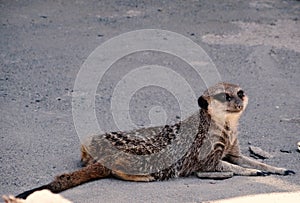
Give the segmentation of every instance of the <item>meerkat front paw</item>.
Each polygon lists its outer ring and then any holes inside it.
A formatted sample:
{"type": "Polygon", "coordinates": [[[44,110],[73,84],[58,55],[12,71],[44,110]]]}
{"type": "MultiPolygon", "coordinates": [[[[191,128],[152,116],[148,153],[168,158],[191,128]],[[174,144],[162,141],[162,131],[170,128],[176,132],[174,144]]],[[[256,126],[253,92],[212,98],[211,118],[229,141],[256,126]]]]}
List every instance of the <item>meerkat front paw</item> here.
{"type": "Polygon", "coordinates": [[[292,170],[285,170],[283,175],[292,175],[297,174],[292,170]]]}
{"type": "Polygon", "coordinates": [[[296,173],[292,170],[288,170],[283,168],[280,169],[279,169],[275,172],[263,171],[259,171],[257,172],[257,176],[267,176],[273,174],[280,175],[284,175],[284,176],[288,175],[292,175],[296,173]]]}
{"type": "Polygon", "coordinates": [[[265,171],[257,171],[256,175],[259,176],[268,176],[272,173],[265,171]]]}
{"type": "Polygon", "coordinates": [[[290,170],[283,168],[278,168],[274,171],[268,172],[271,174],[281,175],[285,176],[288,175],[292,175],[296,173],[292,170],[290,170]]]}
{"type": "Polygon", "coordinates": [[[278,168],[280,169],[275,172],[272,174],[282,175],[286,176],[287,175],[291,175],[296,173],[292,170],[290,170],[283,168],[278,168]]]}

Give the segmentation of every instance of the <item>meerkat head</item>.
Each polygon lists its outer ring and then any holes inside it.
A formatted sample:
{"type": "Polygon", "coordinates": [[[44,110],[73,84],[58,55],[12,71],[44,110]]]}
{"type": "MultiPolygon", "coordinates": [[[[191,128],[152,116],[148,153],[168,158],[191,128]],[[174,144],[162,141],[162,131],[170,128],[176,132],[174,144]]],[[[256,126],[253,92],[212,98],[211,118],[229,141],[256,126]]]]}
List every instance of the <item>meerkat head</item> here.
{"type": "Polygon", "coordinates": [[[238,86],[233,84],[225,83],[219,83],[214,86],[209,88],[208,88],[198,100],[198,103],[201,108],[208,111],[208,112],[212,117],[223,118],[226,120],[231,119],[238,119],[242,113],[245,109],[248,103],[248,98],[243,90],[238,86]]]}

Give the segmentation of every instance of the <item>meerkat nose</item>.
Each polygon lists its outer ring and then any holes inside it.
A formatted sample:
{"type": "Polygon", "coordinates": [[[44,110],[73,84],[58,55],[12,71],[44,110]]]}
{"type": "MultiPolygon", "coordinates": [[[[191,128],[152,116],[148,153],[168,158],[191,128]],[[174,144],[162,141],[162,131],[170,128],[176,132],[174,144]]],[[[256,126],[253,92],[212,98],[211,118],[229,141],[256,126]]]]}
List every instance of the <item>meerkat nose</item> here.
{"type": "Polygon", "coordinates": [[[239,110],[243,109],[243,103],[241,102],[236,102],[236,108],[239,110]]]}

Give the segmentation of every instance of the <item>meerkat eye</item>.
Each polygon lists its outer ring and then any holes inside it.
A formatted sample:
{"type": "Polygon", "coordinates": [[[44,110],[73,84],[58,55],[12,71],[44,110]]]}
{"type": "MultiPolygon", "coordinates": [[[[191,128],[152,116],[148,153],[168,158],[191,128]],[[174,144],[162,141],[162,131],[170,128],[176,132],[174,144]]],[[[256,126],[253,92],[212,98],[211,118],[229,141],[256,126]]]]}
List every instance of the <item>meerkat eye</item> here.
{"type": "Polygon", "coordinates": [[[226,94],[226,101],[231,101],[232,99],[232,97],[228,94],[226,94]]]}
{"type": "Polygon", "coordinates": [[[239,90],[237,93],[238,97],[242,99],[245,95],[243,90],[239,90]]]}
{"type": "Polygon", "coordinates": [[[215,94],[213,98],[221,102],[231,101],[232,98],[229,94],[225,93],[220,93],[216,95],[215,94]]]}

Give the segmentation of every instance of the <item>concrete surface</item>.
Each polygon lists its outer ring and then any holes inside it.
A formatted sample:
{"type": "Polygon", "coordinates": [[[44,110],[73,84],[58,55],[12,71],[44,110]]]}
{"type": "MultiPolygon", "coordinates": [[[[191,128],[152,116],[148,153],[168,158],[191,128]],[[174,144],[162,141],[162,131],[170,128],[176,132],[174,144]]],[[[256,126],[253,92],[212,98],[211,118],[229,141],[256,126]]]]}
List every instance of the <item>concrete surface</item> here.
{"type": "MultiPolygon", "coordinates": [[[[0,59],[1,68],[0,77],[0,176],[0,194],[17,194],[23,191],[49,182],[55,175],[79,168],[79,149],[80,141],[76,133],[72,116],[71,93],[76,76],[82,64],[92,51],[102,43],[117,35],[134,30],[147,28],[164,29],[185,35],[204,48],[216,65],[223,80],[239,84],[245,89],[250,99],[247,111],[242,118],[240,126],[240,142],[243,153],[248,154],[249,143],[259,147],[275,156],[265,162],[274,165],[288,168],[296,171],[296,175],[283,177],[274,175],[266,177],[235,177],[224,181],[202,180],[191,177],[162,182],[144,183],[134,183],[111,179],[106,179],[89,183],[61,193],[74,202],[198,202],[255,194],[274,192],[292,192],[300,190],[300,153],[296,151],[299,136],[300,116],[300,23],[300,2],[295,0],[229,1],[175,1],[171,0],[159,1],[49,1],[42,2],[32,0],[24,1],[1,1],[0,0],[0,59]]],[[[148,117],[149,107],[159,105],[166,108],[171,116],[170,121],[177,115],[175,107],[169,105],[168,100],[159,99],[169,95],[164,91],[151,87],[148,92],[136,94],[133,100],[133,120],[139,125],[147,125],[149,121],[148,117]]],[[[110,82],[110,78],[121,78],[122,71],[111,71],[102,85],[97,88],[100,96],[96,101],[96,112],[102,123],[103,129],[111,129],[109,112],[110,94],[115,84],[110,82]]],[[[123,68],[139,66],[145,62],[160,63],[180,68],[182,64],[178,59],[153,53],[137,54],[120,61],[115,65],[123,68]]],[[[198,95],[206,88],[200,80],[198,95]]],[[[193,73],[187,70],[184,76],[193,78],[193,73]]]]}
{"type": "Polygon", "coordinates": [[[274,203],[287,202],[294,203],[298,202],[300,198],[300,193],[298,192],[282,192],[280,193],[271,193],[255,195],[250,195],[248,196],[231,198],[223,200],[215,201],[209,203],[246,203],[255,202],[274,203]]]}

